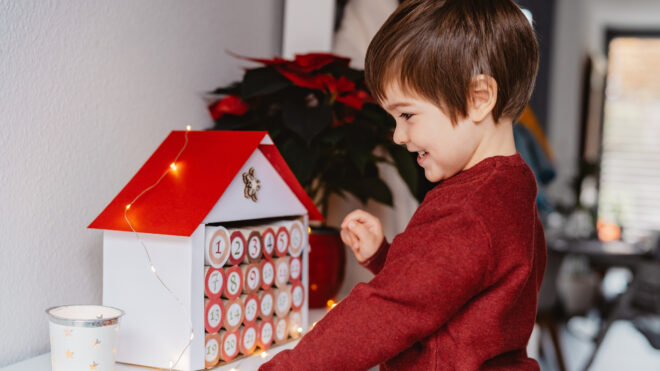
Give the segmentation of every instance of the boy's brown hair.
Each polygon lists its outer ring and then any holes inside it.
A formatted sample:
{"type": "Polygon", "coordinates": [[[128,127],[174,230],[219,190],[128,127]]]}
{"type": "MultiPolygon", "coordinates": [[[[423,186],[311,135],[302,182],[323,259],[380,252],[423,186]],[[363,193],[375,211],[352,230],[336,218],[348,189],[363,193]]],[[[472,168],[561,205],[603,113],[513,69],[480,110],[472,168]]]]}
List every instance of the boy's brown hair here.
{"type": "Polygon", "coordinates": [[[397,82],[403,91],[415,93],[434,103],[446,113],[455,125],[458,115],[466,117],[470,83],[473,77],[482,74],[493,77],[497,83],[497,101],[492,112],[495,123],[503,116],[517,120],[531,96],[538,67],[538,46],[533,29],[517,5],[511,0],[409,0],[403,2],[386,21],[370,43],[365,59],[365,78],[373,96],[381,103],[385,98],[385,90],[390,83],[397,82]]]}

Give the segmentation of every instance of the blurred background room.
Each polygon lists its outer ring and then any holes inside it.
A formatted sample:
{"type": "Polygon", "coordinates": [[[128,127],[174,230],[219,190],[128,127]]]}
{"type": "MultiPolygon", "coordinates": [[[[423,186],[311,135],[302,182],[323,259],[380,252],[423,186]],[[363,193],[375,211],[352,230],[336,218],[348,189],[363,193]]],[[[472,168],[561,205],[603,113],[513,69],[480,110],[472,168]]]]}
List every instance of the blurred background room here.
{"type": "MultiPolygon", "coordinates": [[[[85,227],[126,183],[169,132],[191,126],[193,130],[223,129],[224,121],[238,115],[220,101],[247,70],[261,65],[238,56],[266,59],[279,57],[291,60],[307,53],[328,53],[351,58],[347,77],[364,68],[364,54],[371,38],[400,1],[396,0],[201,0],[193,2],[161,1],[0,1],[0,235],[0,369],[50,351],[44,309],[63,303],[102,303],[102,233],[85,227]]],[[[533,96],[514,131],[517,149],[536,174],[539,189],[537,202],[546,233],[548,264],[539,300],[537,322],[528,347],[529,354],[539,361],[542,370],[660,370],[660,0],[516,0],[535,27],[541,51],[540,67],[533,96]]],[[[370,183],[333,183],[331,178],[316,199],[327,221],[316,228],[320,234],[339,226],[345,214],[358,207],[381,217],[388,241],[401,232],[431,186],[398,151],[374,140],[367,153],[380,160],[363,165],[372,170],[370,183]]],[[[317,306],[328,307],[344,298],[357,283],[370,280],[372,275],[358,264],[349,248],[339,245],[324,261],[309,289],[319,291],[317,306]]],[[[280,149],[299,179],[304,163],[292,160],[295,152],[280,149]]],[[[355,119],[341,112],[332,128],[355,119]]],[[[309,96],[308,107],[316,106],[318,96],[309,96]]],[[[315,189],[314,176],[309,175],[309,189],[315,189]]],[[[359,108],[371,109],[365,97],[359,108]]]]}

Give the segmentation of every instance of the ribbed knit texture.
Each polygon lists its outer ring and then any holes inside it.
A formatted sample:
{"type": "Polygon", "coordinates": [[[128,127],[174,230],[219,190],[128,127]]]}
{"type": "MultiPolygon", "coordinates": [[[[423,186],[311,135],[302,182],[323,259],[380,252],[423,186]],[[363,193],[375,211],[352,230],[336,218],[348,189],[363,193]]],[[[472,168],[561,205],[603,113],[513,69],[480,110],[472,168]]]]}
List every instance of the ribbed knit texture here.
{"type": "Polygon", "coordinates": [[[539,370],[538,362],[527,357],[526,346],[535,321],[537,299],[546,263],[545,241],[535,202],[537,188],[534,175],[520,156],[516,155],[491,157],[441,183],[429,192],[404,231],[395,237],[391,244],[384,243],[375,255],[363,264],[377,275],[368,283],[360,283],[305,336],[294,349],[282,351],[259,370],[365,370],[380,363],[382,370],[539,370]]]}

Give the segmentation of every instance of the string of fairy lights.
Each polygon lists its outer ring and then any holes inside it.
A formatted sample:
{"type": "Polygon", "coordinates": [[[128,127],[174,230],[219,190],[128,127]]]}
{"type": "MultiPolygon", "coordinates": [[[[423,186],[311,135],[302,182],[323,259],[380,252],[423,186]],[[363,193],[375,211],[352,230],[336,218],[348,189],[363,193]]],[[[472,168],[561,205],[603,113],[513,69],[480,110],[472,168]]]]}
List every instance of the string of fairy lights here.
{"type": "Polygon", "coordinates": [[[176,360],[170,360],[169,365],[169,370],[172,371],[179,362],[186,351],[190,346],[195,336],[194,330],[191,319],[191,315],[187,311],[186,306],[182,301],[164,281],[158,272],[153,262],[148,249],[143,240],[133,226],[128,217],[128,213],[132,205],[136,203],[142,196],[154,188],[170,173],[177,170],[177,161],[187,146],[188,144],[188,134],[192,127],[187,126],[184,136],[185,140],[183,145],[173,161],[154,184],[146,188],[133,199],[130,203],[126,205],[123,216],[126,222],[135,235],[137,239],[143,248],[146,254],[150,270],[164,288],[175,300],[181,308],[188,322],[189,326],[190,334],[188,342],[180,353],[176,360]]]}
{"type": "MultiPolygon", "coordinates": [[[[191,314],[188,312],[187,307],[183,302],[165,282],[154,265],[149,250],[138,232],[136,231],[128,217],[128,213],[133,205],[143,196],[158,185],[167,175],[177,171],[177,163],[181,155],[189,144],[188,134],[191,130],[191,126],[187,125],[184,137],[184,143],[178,153],[168,167],[158,179],[151,185],[138,194],[131,202],[127,204],[124,210],[123,217],[143,249],[147,258],[149,269],[162,286],[175,300],[181,308],[188,323],[190,335],[188,341],[176,359],[169,361],[169,371],[173,371],[185,353],[191,345],[195,337],[195,333],[191,319],[191,314]]],[[[265,350],[258,354],[263,359],[267,358],[269,355],[265,350]]],[[[335,307],[336,303],[329,301],[327,307],[329,310],[335,307]]],[[[235,367],[229,371],[237,371],[243,360],[242,358],[235,367]]],[[[297,332],[302,333],[303,329],[298,327],[297,332]]],[[[313,328],[316,322],[309,329],[313,328]]]]}

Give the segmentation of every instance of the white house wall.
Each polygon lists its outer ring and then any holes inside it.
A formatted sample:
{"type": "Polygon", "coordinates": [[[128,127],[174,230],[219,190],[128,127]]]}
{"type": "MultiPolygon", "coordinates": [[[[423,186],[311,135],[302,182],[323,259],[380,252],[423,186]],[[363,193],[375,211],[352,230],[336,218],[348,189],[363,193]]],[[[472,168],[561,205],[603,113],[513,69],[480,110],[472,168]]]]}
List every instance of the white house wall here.
{"type": "MultiPolygon", "coordinates": [[[[151,272],[145,252],[133,232],[104,231],[103,304],[124,310],[126,314],[121,320],[117,353],[117,361],[135,364],[148,364],[153,367],[168,368],[170,360],[176,359],[189,340],[189,304],[184,310],[159,282],[151,272]],[[157,364],[153,364],[153,360],[159,360],[157,364]]],[[[185,237],[148,234],[140,234],[148,249],[154,266],[167,285],[184,304],[191,302],[192,277],[199,281],[197,287],[203,290],[203,281],[200,277],[200,268],[191,273],[192,255],[191,238],[185,237]]],[[[186,365],[191,361],[189,352],[180,360],[181,364],[186,365]]],[[[195,296],[204,299],[201,291],[195,296]]],[[[198,333],[198,342],[205,337],[198,333]]],[[[197,319],[204,316],[192,316],[197,319]]],[[[203,349],[203,345],[196,348],[203,349]]]]}

